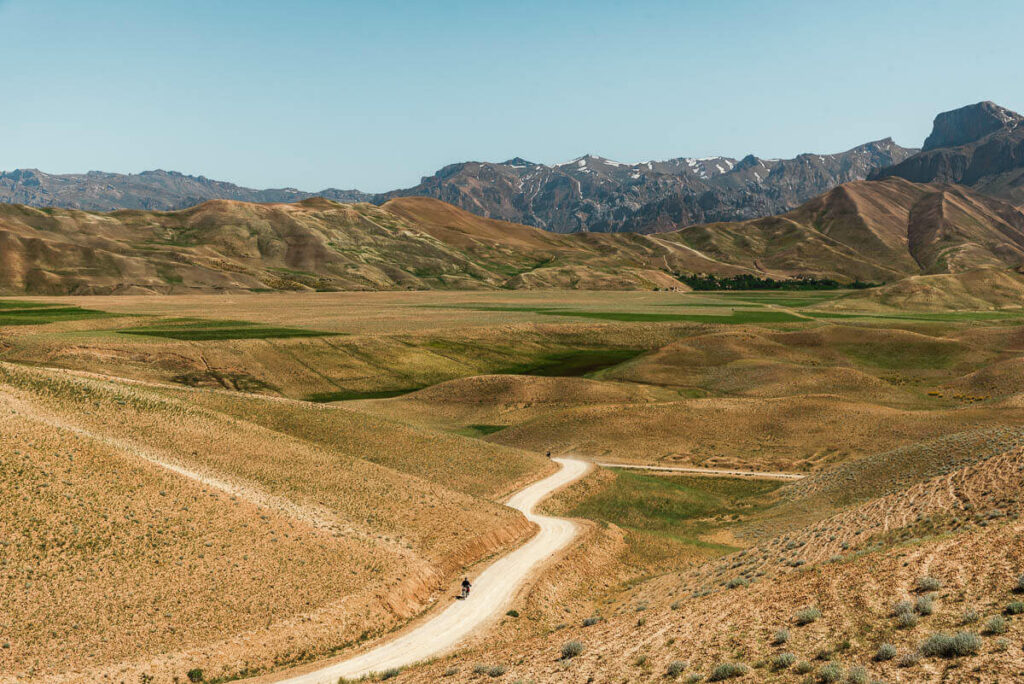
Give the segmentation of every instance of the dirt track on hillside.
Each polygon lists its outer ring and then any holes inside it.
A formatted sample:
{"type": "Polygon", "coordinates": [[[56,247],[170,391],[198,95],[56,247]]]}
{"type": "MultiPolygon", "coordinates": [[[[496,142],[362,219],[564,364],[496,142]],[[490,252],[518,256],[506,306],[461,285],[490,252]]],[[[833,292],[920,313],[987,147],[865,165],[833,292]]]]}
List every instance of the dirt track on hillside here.
{"type": "Polygon", "coordinates": [[[566,458],[553,459],[562,466],[558,472],[521,490],[508,501],[507,505],[523,512],[528,519],[538,525],[539,531],[528,543],[490,565],[474,579],[472,593],[466,601],[455,600],[443,611],[402,636],[356,656],[306,673],[279,680],[283,684],[335,684],[340,677],[357,678],[368,674],[405,666],[445,653],[493,619],[501,615],[515,594],[529,576],[552,556],[567,547],[577,535],[578,525],[572,521],[534,513],[534,507],[553,492],[581,478],[591,468],[587,462],[566,458]]]}

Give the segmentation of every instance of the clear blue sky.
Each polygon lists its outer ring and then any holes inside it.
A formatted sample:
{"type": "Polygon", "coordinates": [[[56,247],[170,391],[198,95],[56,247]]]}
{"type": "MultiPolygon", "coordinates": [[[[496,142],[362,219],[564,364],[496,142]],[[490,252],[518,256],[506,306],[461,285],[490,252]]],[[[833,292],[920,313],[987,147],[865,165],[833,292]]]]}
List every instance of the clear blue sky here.
{"type": "Polygon", "coordinates": [[[293,186],[314,191],[328,186],[376,191],[411,185],[445,164],[463,160],[501,161],[516,156],[551,164],[589,152],[624,161],[712,155],[782,157],[804,152],[834,152],[890,135],[903,145],[920,145],[937,112],[988,98],[1017,111],[1024,110],[1021,46],[1024,6],[1020,0],[904,0],[847,2],[778,0],[576,1],[543,0],[422,2],[318,0],[0,0],[0,168],[37,167],[49,172],[177,170],[258,187],[293,186]]]}

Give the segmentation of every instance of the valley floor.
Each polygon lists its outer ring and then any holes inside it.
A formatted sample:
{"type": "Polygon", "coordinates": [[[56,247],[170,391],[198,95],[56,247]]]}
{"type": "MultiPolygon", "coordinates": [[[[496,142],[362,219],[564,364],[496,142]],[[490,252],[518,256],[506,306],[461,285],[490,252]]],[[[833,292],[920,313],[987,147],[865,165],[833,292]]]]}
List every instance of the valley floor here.
{"type": "Polygon", "coordinates": [[[0,614],[0,681],[207,681],[269,677],[389,642],[392,633],[429,612],[457,581],[539,543],[533,518],[501,502],[557,469],[545,453],[605,464],[540,506],[546,514],[579,520],[584,535],[515,595],[494,599],[510,612],[437,660],[396,674],[397,681],[467,681],[490,675],[516,681],[706,681],[717,666],[733,662],[746,681],[797,681],[808,674],[902,681],[980,681],[1010,677],[1022,666],[1016,577],[1024,571],[1018,526],[1024,434],[1024,313],[900,311],[842,292],[575,292],[322,293],[206,296],[0,299],[0,541],[0,575],[8,587],[0,614]],[[977,634],[966,656],[934,657],[925,643],[935,632],[977,634]],[[822,614],[803,625],[796,613],[811,607],[822,614]],[[936,589],[918,588],[918,578],[935,578],[936,589]],[[876,658],[884,643],[898,656],[876,658]]]}

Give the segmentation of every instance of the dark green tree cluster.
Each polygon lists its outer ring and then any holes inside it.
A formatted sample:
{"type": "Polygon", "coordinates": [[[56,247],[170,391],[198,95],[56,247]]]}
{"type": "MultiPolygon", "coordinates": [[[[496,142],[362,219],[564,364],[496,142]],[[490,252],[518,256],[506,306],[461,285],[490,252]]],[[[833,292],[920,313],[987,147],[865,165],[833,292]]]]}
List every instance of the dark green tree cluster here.
{"type": "Polygon", "coordinates": [[[704,274],[676,275],[676,277],[695,290],[702,291],[725,290],[788,290],[792,291],[850,289],[864,289],[877,286],[877,284],[855,280],[850,283],[842,283],[832,279],[808,277],[803,276],[789,279],[776,279],[748,274],[721,277],[704,274]]]}

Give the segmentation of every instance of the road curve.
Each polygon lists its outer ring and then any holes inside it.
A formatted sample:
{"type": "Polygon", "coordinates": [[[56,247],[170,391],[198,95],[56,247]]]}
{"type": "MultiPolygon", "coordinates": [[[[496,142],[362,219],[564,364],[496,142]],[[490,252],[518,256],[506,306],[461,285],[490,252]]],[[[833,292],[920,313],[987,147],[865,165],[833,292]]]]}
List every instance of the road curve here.
{"type": "Polygon", "coordinates": [[[280,684],[336,684],[341,677],[355,678],[416,663],[452,650],[458,643],[504,611],[516,592],[535,569],[553,555],[567,547],[578,534],[578,525],[569,520],[541,515],[534,512],[534,507],[552,492],[580,478],[587,473],[591,465],[584,461],[568,458],[554,458],[561,466],[560,470],[518,492],[505,504],[520,511],[539,527],[539,532],[524,545],[490,565],[474,579],[470,597],[466,601],[455,600],[439,614],[401,636],[350,659],[280,681],[280,684]]]}
{"type": "Polygon", "coordinates": [[[802,479],[806,476],[800,473],[784,472],[771,472],[728,469],[719,469],[696,467],[657,466],[619,463],[595,462],[598,466],[610,468],[633,469],[654,471],[675,472],[698,475],[754,479],[781,480],[793,481],[802,479]]]}

